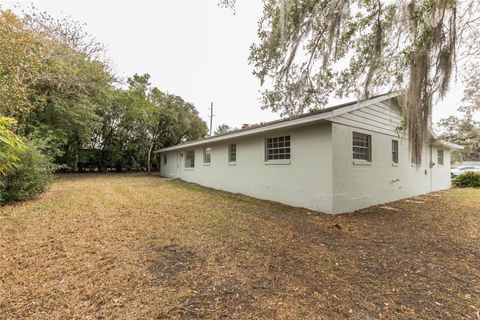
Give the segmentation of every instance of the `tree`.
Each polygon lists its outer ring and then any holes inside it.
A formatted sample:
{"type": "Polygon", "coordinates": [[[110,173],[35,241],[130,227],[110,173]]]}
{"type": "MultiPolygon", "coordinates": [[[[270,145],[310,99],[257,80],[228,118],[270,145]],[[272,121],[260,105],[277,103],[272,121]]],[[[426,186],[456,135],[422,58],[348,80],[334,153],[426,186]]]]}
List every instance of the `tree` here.
{"type": "Polygon", "coordinates": [[[473,60],[464,67],[466,73],[465,80],[466,85],[463,96],[463,105],[460,110],[461,111],[472,114],[476,112],[480,112],[480,70],[477,68],[480,63],[480,58],[473,60]]]}
{"type": "MultiPolygon", "coordinates": [[[[444,97],[448,89],[456,61],[468,54],[478,54],[480,49],[476,39],[479,29],[480,2],[474,0],[361,0],[357,1],[343,0],[265,0],[263,15],[259,22],[258,35],[260,41],[251,47],[250,60],[255,74],[266,87],[263,92],[263,107],[285,115],[301,114],[306,108],[322,108],[333,93],[341,97],[353,94],[365,98],[387,91],[400,91],[405,93],[400,101],[403,106],[413,163],[420,163],[422,147],[429,133],[433,100],[444,97]]],[[[222,0],[221,4],[231,6],[236,1],[222,0]]]]}
{"type": "Polygon", "coordinates": [[[165,94],[157,88],[150,88],[150,82],[149,84],[150,74],[145,74],[141,76],[136,74],[127,80],[130,86],[130,90],[141,99],[143,99],[143,109],[142,107],[143,117],[140,118],[141,124],[139,128],[142,136],[145,140],[147,158],[146,160],[147,172],[151,174],[151,164],[152,156],[157,140],[162,133],[161,123],[159,119],[162,111],[163,103],[165,94]]]}
{"type": "Polygon", "coordinates": [[[136,74],[127,80],[128,89],[117,88],[116,81],[107,64],[101,59],[103,47],[83,31],[83,25],[67,19],[54,19],[46,13],[34,11],[20,17],[11,12],[0,8],[0,203],[24,199],[47,189],[52,170],[77,171],[80,158],[80,166],[95,166],[105,172],[109,167],[151,170],[153,152],[156,148],[206,136],[207,128],[194,106],[179,97],[151,87],[148,74],[140,75],[136,74]]]}
{"type": "Polygon", "coordinates": [[[110,103],[111,95],[111,77],[98,62],[86,60],[81,54],[65,48],[63,55],[59,55],[52,61],[48,70],[50,74],[44,78],[39,80],[31,88],[33,98],[37,107],[28,113],[24,113],[20,120],[22,135],[28,136],[38,134],[41,128],[46,128],[56,136],[56,142],[59,152],[55,161],[63,163],[69,168],[75,169],[79,150],[86,147],[90,143],[91,137],[96,128],[101,125],[101,119],[98,115],[98,110],[104,108],[110,103]],[[58,73],[62,74],[59,78],[58,73]]]}
{"type": "Polygon", "coordinates": [[[150,142],[148,162],[150,171],[151,152],[157,148],[167,147],[173,145],[183,142],[195,140],[206,136],[208,129],[206,123],[200,118],[194,105],[185,101],[181,97],[170,94],[160,94],[158,89],[154,88],[150,96],[157,109],[155,116],[152,120],[150,128],[150,132],[147,136],[151,137],[150,142]]]}
{"type": "Polygon", "coordinates": [[[5,171],[18,161],[38,161],[42,163],[54,160],[56,167],[69,171],[77,171],[79,161],[82,166],[95,166],[102,171],[107,171],[109,167],[151,170],[153,153],[156,148],[206,136],[206,126],[193,105],[174,95],[163,92],[151,86],[149,74],[135,74],[127,80],[128,88],[120,88],[107,63],[102,60],[103,46],[83,31],[83,25],[68,19],[56,19],[43,12],[34,11],[19,17],[9,11],[0,9],[0,170],[5,171]],[[41,152],[45,157],[30,158],[14,149],[22,144],[14,144],[16,138],[27,143],[32,152],[41,152]]]}
{"type": "Polygon", "coordinates": [[[440,135],[440,138],[463,146],[465,148],[457,152],[460,156],[459,161],[480,161],[480,122],[474,120],[471,113],[464,113],[462,117],[451,116],[445,119],[440,120],[438,126],[443,129],[444,132],[440,135]]]}
{"type": "Polygon", "coordinates": [[[26,138],[38,140],[49,140],[49,145],[44,151],[50,152],[55,161],[75,170],[79,150],[87,145],[96,126],[100,125],[100,120],[97,116],[97,110],[108,104],[113,79],[104,63],[93,58],[101,49],[96,42],[89,41],[87,36],[75,22],[54,19],[45,13],[33,13],[20,18],[10,11],[0,10],[0,81],[0,114],[15,118],[19,124],[18,133],[26,138]]]}
{"type": "Polygon", "coordinates": [[[172,145],[185,141],[197,139],[205,136],[207,132],[207,127],[204,121],[198,116],[198,112],[193,105],[184,101],[181,97],[165,93],[155,87],[151,87],[149,74],[140,75],[136,74],[126,80],[129,86],[128,90],[117,90],[114,95],[115,97],[109,107],[99,110],[99,115],[103,120],[102,126],[97,129],[92,147],[100,150],[100,158],[103,170],[106,170],[106,163],[114,161],[132,166],[138,165],[146,168],[147,172],[151,172],[152,168],[153,153],[155,149],[172,145]]]}
{"type": "Polygon", "coordinates": [[[19,115],[23,112],[27,111],[33,107],[29,98],[29,85],[35,81],[43,66],[43,57],[42,53],[44,46],[39,38],[29,29],[27,24],[23,20],[18,18],[14,13],[8,10],[2,10],[0,7],[0,114],[15,116],[19,115]]]}
{"type": "Polygon", "coordinates": [[[221,135],[229,132],[230,131],[234,130],[233,128],[226,124],[222,124],[218,126],[214,133],[214,135],[221,135]]]}
{"type": "Polygon", "coordinates": [[[461,113],[461,117],[451,116],[445,119],[440,120],[437,126],[441,128],[443,132],[440,137],[448,141],[461,145],[465,148],[457,152],[460,157],[459,161],[480,161],[480,122],[475,120],[474,116],[480,109],[480,71],[474,66],[467,67],[466,86],[464,92],[463,105],[457,109],[461,113]]]}
{"type": "Polygon", "coordinates": [[[19,160],[18,154],[22,152],[25,148],[24,140],[13,132],[17,123],[14,119],[5,117],[0,117],[0,176],[4,175],[11,170],[15,168],[19,160]]]}
{"type": "MultiPolygon", "coordinates": [[[[95,128],[89,147],[85,152],[89,154],[89,163],[98,166],[101,171],[106,172],[109,164],[115,163],[119,169],[125,166],[130,166],[132,159],[127,158],[126,150],[130,148],[135,131],[135,122],[141,115],[138,106],[142,104],[143,100],[137,98],[125,90],[117,89],[112,91],[112,98],[109,104],[97,110],[97,115],[101,120],[101,124],[95,128]]],[[[85,165],[85,159],[82,159],[82,165],[85,165]]]]}

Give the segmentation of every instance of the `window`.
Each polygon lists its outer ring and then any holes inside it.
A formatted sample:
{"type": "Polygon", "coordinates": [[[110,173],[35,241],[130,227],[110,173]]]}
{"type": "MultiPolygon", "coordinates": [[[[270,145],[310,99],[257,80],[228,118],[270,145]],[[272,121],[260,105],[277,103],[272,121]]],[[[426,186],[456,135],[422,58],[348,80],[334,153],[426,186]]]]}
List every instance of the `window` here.
{"type": "Polygon", "coordinates": [[[443,150],[437,150],[437,159],[438,165],[444,165],[444,154],[443,150]]]}
{"type": "Polygon", "coordinates": [[[195,151],[193,150],[186,152],[185,161],[185,168],[194,168],[195,164],[195,151]]]}
{"type": "Polygon", "coordinates": [[[392,140],[392,161],[394,164],[398,164],[399,162],[399,158],[398,141],[396,140],[392,140]]]}
{"type": "Polygon", "coordinates": [[[203,163],[206,164],[210,164],[211,162],[211,148],[209,147],[207,147],[203,149],[203,163]]]}
{"type": "Polygon", "coordinates": [[[281,136],[283,137],[267,138],[266,141],[266,161],[271,160],[290,159],[291,154],[290,151],[290,136],[281,136]]]}
{"type": "Polygon", "coordinates": [[[361,133],[353,132],[353,159],[356,160],[362,160],[366,161],[371,162],[371,135],[369,135],[361,133]]]}
{"type": "Polygon", "coordinates": [[[236,144],[229,144],[228,155],[228,161],[231,162],[236,162],[236,144]]]}
{"type": "Polygon", "coordinates": [[[167,164],[167,154],[164,154],[163,157],[163,163],[166,164],[167,164]]]}

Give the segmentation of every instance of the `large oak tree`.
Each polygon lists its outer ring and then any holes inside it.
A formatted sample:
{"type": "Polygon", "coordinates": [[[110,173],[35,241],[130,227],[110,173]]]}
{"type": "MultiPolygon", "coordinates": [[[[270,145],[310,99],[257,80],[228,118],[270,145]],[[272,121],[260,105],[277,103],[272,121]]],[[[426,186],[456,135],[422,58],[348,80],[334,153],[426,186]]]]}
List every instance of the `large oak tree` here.
{"type": "MultiPolygon", "coordinates": [[[[323,107],[334,93],[339,97],[356,96],[363,99],[383,92],[396,91],[404,93],[401,100],[404,112],[413,162],[421,163],[421,150],[431,127],[432,104],[446,95],[458,60],[470,55],[478,55],[480,49],[476,36],[480,31],[479,23],[480,3],[476,0],[264,0],[263,15],[258,24],[258,42],[251,47],[250,61],[263,86],[263,107],[288,116],[323,107]]],[[[221,0],[221,5],[234,6],[235,0],[221,0]]]]}

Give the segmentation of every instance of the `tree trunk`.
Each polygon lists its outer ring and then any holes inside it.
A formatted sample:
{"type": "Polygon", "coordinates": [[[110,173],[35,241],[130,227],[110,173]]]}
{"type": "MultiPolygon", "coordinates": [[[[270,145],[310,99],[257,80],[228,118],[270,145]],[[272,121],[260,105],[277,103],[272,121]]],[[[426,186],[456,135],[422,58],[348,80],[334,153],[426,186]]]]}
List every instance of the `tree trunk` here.
{"type": "Polygon", "coordinates": [[[106,173],[107,171],[107,164],[105,158],[105,153],[106,153],[104,148],[102,148],[101,153],[100,166],[100,170],[102,173],[106,173]]]}
{"type": "Polygon", "coordinates": [[[147,158],[147,170],[148,174],[151,174],[151,156],[153,149],[154,145],[153,141],[150,145],[147,158]]]}

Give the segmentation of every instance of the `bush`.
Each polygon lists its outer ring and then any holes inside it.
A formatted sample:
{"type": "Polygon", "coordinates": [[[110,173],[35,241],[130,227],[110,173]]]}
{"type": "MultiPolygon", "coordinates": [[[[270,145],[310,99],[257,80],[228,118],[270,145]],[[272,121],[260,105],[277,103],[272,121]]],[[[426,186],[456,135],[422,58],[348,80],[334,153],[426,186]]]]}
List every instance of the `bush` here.
{"type": "Polygon", "coordinates": [[[47,190],[52,178],[52,174],[54,167],[50,159],[46,156],[31,142],[26,144],[26,148],[18,153],[18,160],[14,168],[0,176],[0,204],[18,201],[30,198],[47,190]]]}
{"type": "Polygon", "coordinates": [[[479,188],[480,186],[480,175],[479,173],[471,172],[466,172],[454,178],[453,183],[454,186],[459,187],[470,187],[479,188]]]}
{"type": "Polygon", "coordinates": [[[18,154],[24,150],[24,141],[22,138],[15,134],[14,130],[16,127],[16,122],[14,119],[0,116],[0,175],[4,174],[15,167],[15,165],[18,160],[18,154]]]}

